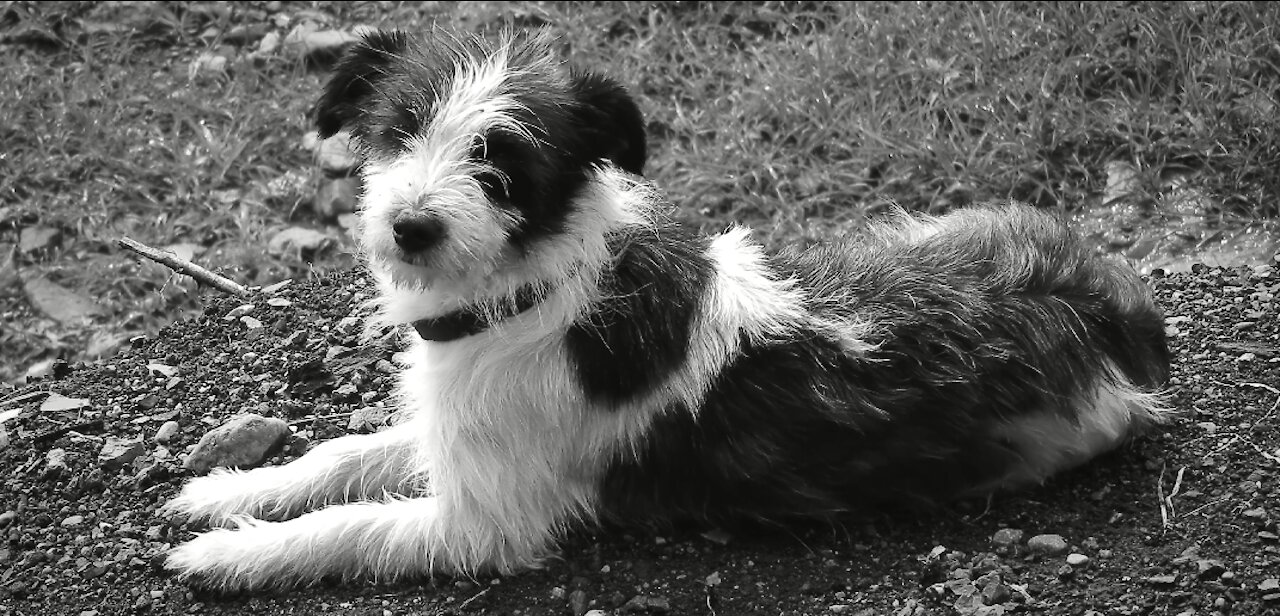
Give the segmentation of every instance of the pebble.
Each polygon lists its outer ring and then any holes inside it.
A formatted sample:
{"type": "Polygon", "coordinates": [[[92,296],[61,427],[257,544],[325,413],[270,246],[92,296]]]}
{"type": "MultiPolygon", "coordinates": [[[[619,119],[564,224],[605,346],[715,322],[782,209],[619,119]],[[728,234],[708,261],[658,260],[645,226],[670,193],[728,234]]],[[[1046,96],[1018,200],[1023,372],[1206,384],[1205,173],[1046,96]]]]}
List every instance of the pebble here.
{"type": "Polygon", "coordinates": [[[64,519],[60,522],[60,526],[65,527],[71,527],[78,526],[84,523],[85,519],[84,516],[78,515],[73,515],[64,519]]]}
{"type": "Polygon", "coordinates": [[[180,431],[180,423],[171,420],[162,424],[157,431],[154,437],[154,442],[161,445],[169,445],[175,437],[180,431]]]}
{"type": "Polygon", "coordinates": [[[19,233],[18,251],[23,254],[40,251],[56,247],[61,241],[62,236],[61,231],[53,227],[36,225],[22,228],[19,233]]]}
{"type": "Polygon", "coordinates": [[[582,616],[587,613],[587,607],[588,601],[585,591],[581,590],[575,590],[569,594],[567,605],[572,615],[575,616],[582,616]]]}
{"type": "Polygon", "coordinates": [[[289,227],[278,232],[268,239],[267,249],[270,254],[280,256],[300,255],[304,257],[327,248],[333,241],[331,237],[323,232],[302,227],[289,227]]]}
{"type": "Polygon", "coordinates": [[[1073,567],[1079,567],[1087,564],[1090,562],[1090,558],[1084,554],[1072,553],[1067,556],[1066,559],[1067,564],[1073,567]]]}
{"type": "Polygon", "coordinates": [[[358,165],[358,159],[351,147],[349,133],[340,132],[327,139],[317,139],[315,145],[315,154],[316,162],[321,169],[327,173],[335,175],[346,175],[358,165]]]}
{"type": "Polygon", "coordinates": [[[1264,593],[1268,593],[1280,591],[1280,579],[1274,578],[1266,578],[1258,584],[1257,591],[1264,593]]]}
{"type": "Polygon", "coordinates": [[[1202,559],[1196,562],[1197,568],[1197,578],[1204,581],[1217,579],[1227,570],[1222,560],[1202,559]]]}
{"type": "Polygon", "coordinates": [[[1256,507],[1258,508],[1249,509],[1242,512],[1242,515],[1247,518],[1255,520],[1264,520],[1268,517],[1265,509],[1261,507],[1256,507]]]}
{"type": "Polygon", "coordinates": [[[99,466],[108,471],[118,469],[132,462],[145,452],[146,448],[141,438],[127,439],[112,436],[107,438],[98,456],[99,466]]]}
{"type": "Polygon", "coordinates": [[[1177,575],[1158,575],[1145,578],[1147,583],[1157,586],[1174,586],[1177,582],[1177,575]]]}
{"type": "Polygon", "coordinates": [[[1033,552],[1041,554],[1054,555],[1065,553],[1068,549],[1068,545],[1066,541],[1062,536],[1054,534],[1036,535],[1027,541],[1027,547],[1033,552]]]}
{"type": "Polygon", "coordinates": [[[46,476],[56,476],[60,475],[68,469],[66,460],[67,452],[61,448],[53,448],[46,453],[45,470],[46,476]]]}
{"type": "Polygon", "coordinates": [[[668,598],[664,596],[648,595],[637,595],[625,603],[619,611],[623,613],[643,613],[648,612],[665,613],[670,611],[670,603],[668,598]]]}
{"type": "Polygon", "coordinates": [[[0,513],[0,528],[7,527],[15,521],[17,517],[17,512],[10,510],[0,513]]]}
{"type": "Polygon", "coordinates": [[[1024,535],[1023,531],[1018,529],[1004,528],[997,531],[992,537],[991,541],[993,545],[1004,547],[1012,546],[1021,542],[1024,535]]]}
{"type": "Polygon", "coordinates": [[[220,426],[211,430],[204,435],[184,463],[185,467],[201,475],[216,467],[252,468],[260,465],[283,446],[285,440],[290,434],[287,423],[277,418],[267,418],[254,413],[237,415],[220,426]]]}

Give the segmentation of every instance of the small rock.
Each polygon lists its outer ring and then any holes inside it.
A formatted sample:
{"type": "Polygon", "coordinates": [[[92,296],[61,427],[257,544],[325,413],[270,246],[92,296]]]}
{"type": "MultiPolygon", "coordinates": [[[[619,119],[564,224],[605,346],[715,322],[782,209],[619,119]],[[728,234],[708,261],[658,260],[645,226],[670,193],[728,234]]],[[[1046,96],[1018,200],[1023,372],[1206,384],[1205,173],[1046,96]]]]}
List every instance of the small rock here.
{"type": "Polygon", "coordinates": [[[1274,578],[1266,578],[1258,584],[1257,589],[1259,592],[1266,593],[1280,591],[1280,579],[1274,578]]]}
{"type": "Polygon", "coordinates": [[[1177,575],[1158,575],[1146,578],[1146,582],[1155,586],[1165,587],[1174,586],[1177,582],[1177,575]]]}
{"type": "Polygon", "coordinates": [[[324,250],[332,243],[332,239],[325,233],[318,231],[301,227],[291,227],[279,231],[268,240],[268,253],[279,256],[296,255],[305,259],[324,250]]]}
{"type": "Polygon", "coordinates": [[[62,234],[59,230],[52,227],[37,225],[23,228],[19,233],[18,252],[24,254],[50,249],[61,243],[62,234]]]}
{"type": "Polygon", "coordinates": [[[1090,560],[1089,557],[1083,554],[1075,553],[1067,555],[1066,560],[1067,564],[1073,567],[1079,567],[1088,564],[1090,560]]]}
{"type": "Polygon", "coordinates": [[[188,79],[194,80],[199,78],[218,77],[225,75],[227,71],[228,58],[222,55],[205,52],[198,55],[188,66],[188,79]]]}
{"type": "Polygon", "coordinates": [[[1261,507],[1256,507],[1258,508],[1249,509],[1242,512],[1242,515],[1247,518],[1255,520],[1266,520],[1268,516],[1266,510],[1261,507]]]}
{"type": "Polygon", "coordinates": [[[232,321],[249,314],[255,310],[255,305],[251,303],[247,303],[238,306],[230,310],[227,314],[222,317],[224,321],[232,321]]]}
{"type": "Polygon", "coordinates": [[[255,53],[260,56],[266,56],[274,53],[280,47],[281,37],[277,32],[272,31],[266,33],[259,42],[255,53]]]}
{"type": "Polygon", "coordinates": [[[1202,559],[1196,562],[1197,568],[1197,578],[1203,581],[1216,580],[1227,570],[1222,560],[1202,559]]]}
{"type": "Polygon", "coordinates": [[[607,613],[602,610],[590,610],[581,616],[608,616],[607,613]]]}
{"type": "Polygon", "coordinates": [[[204,474],[216,467],[252,468],[260,465],[281,449],[290,432],[287,423],[277,418],[266,418],[257,414],[250,413],[237,416],[220,426],[206,433],[201,439],[183,465],[197,474],[204,474]]]}
{"type": "Polygon", "coordinates": [[[664,596],[644,595],[637,595],[626,602],[619,610],[623,613],[667,613],[670,609],[670,603],[668,598],[664,596]]]}
{"type": "Polygon", "coordinates": [[[327,173],[334,175],[346,175],[358,165],[358,159],[351,147],[349,133],[340,132],[327,139],[315,141],[315,154],[316,162],[321,169],[327,173]]]}
{"type": "Polygon", "coordinates": [[[135,439],[125,439],[117,437],[107,437],[98,457],[99,465],[105,470],[109,471],[118,469],[132,462],[146,450],[141,438],[135,439]]]}
{"type": "Polygon", "coordinates": [[[83,524],[85,520],[84,516],[78,515],[73,515],[64,519],[60,522],[60,526],[65,527],[74,527],[83,524]]]}
{"type": "Polygon", "coordinates": [[[575,616],[582,616],[587,613],[588,600],[585,591],[581,590],[575,590],[569,594],[567,605],[572,615],[575,616]]]}
{"type": "Polygon", "coordinates": [[[67,461],[66,463],[67,452],[61,448],[52,448],[46,454],[44,473],[46,477],[56,477],[60,476],[68,470],[67,461]]]}
{"type": "Polygon", "coordinates": [[[999,547],[1006,547],[1014,545],[1021,542],[1024,535],[1023,531],[1018,529],[1004,528],[997,531],[993,536],[991,540],[992,544],[999,547]]]}
{"type": "Polygon", "coordinates": [[[0,513],[0,528],[5,528],[14,522],[17,518],[17,512],[10,510],[0,513]]]}
{"type": "Polygon", "coordinates": [[[181,427],[179,423],[171,420],[162,424],[157,431],[154,437],[154,442],[161,445],[169,445],[175,437],[180,433],[181,427]]]}
{"type": "Polygon", "coordinates": [[[1027,545],[1028,549],[1036,553],[1048,555],[1054,555],[1061,554],[1067,551],[1069,546],[1062,536],[1054,534],[1044,534],[1035,536],[1028,540],[1027,545]]]}
{"type": "Polygon", "coordinates": [[[40,276],[23,279],[23,288],[26,296],[32,307],[49,317],[61,323],[68,324],[78,323],[103,312],[102,308],[92,299],[40,276]]]}
{"type": "Polygon", "coordinates": [[[328,221],[334,220],[340,215],[350,213],[356,210],[358,199],[358,182],[353,178],[340,178],[323,182],[316,194],[313,203],[313,210],[320,219],[328,221]]]}
{"type": "Polygon", "coordinates": [[[355,431],[375,431],[385,425],[387,420],[388,414],[386,409],[374,406],[368,406],[353,411],[349,420],[348,429],[355,431]]]}
{"type": "Polygon", "coordinates": [[[313,24],[304,23],[296,27],[286,35],[283,45],[285,50],[301,58],[329,56],[336,56],[339,50],[348,44],[358,40],[357,36],[349,32],[337,30],[317,30],[313,24]]]}
{"type": "Polygon", "coordinates": [[[728,545],[732,539],[732,535],[728,532],[722,529],[717,528],[701,533],[702,538],[722,546],[728,545]]]}

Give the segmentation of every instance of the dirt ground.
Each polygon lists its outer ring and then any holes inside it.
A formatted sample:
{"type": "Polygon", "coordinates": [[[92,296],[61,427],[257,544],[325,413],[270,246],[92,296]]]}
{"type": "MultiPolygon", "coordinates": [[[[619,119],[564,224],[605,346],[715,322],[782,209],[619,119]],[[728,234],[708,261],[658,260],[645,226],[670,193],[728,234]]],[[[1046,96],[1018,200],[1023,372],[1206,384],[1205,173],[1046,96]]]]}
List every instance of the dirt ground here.
{"type": "Polygon", "coordinates": [[[1280,485],[1280,439],[1276,431],[1280,389],[1280,321],[1276,312],[1280,278],[1272,265],[1234,270],[1204,268],[1150,280],[1164,308],[1176,359],[1168,400],[1180,414],[1165,433],[1152,435],[1041,488],[904,516],[846,519],[842,524],[764,530],[687,528],[656,534],[615,529],[574,535],[545,570],[498,578],[430,580],[391,587],[349,585],[245,596],[215,596],[192,590],[157,568],[160,553],[191,536],[191,530],[156,513],[189,476],[176,459],[210,427],[245,409],[283,418],[312,442],[346,433],[352,411],[384,402],[390,386],[394,335],[360,346],[357,306],[370,292],[355,273],[286,285],[269,303],[260,295],[247,315],[262,325],[250,330],[242,318],[224,318],[244,301],[211,297],[203,317],[173,325],[152,338],[137,338],[119,356],[93,364],[60,366],[49,380],[0,396],[9,442],[0,455],[0,615],[231,614],[508,614],[658,613],[711,615],[928,614],[1280,614],[1280,544],[1277,539],[1280,485]],[[159,425],[172,419],[182,427],[170,449],[152,443],[159,425]],[[1061,535],[1062,545],[1040,538],[1045,553],[1027,547],[1033,535],[1061,535]],[[144,443],[118,456],[119,439],[144,443]]]}

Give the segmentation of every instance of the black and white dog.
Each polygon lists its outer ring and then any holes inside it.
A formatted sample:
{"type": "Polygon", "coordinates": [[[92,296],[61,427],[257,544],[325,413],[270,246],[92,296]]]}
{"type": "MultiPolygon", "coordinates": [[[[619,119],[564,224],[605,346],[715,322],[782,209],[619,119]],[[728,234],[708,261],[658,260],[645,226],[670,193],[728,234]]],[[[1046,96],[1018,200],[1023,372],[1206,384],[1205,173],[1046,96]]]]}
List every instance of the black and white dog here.
{"type": "Polygon", "coordinates": [[[680,520],[825,518],[856,509],[943,501],[1036,482],[1114,447],[1163,416],[1154,391],[1166,380],[1169,360],[1161,316],[1144,284],[1129,267],[1097,257],[1052,216],[1015,204],[967,209],[939,218],[894,214],[859,238],[809,249],[767,253],[739,227],[708,238],[677,225],[661,192],[639,176],[647,153],[641,112],[622,87],[609,79],[564,67],[544,35],[509,37],[501,43],[370,33],[342,58],[315,109],[321,136],[349,130],[363,152],[362,244],[381,289],[381,317],[417,330],[400,388],[405,419],[382,433],[335,438],[286,466],[212,475],[191,481],[167,509],[222,526],[173,549],[166,566],[215,589],[254,589],[355,578],[389,581],[438,573],[509,572],[537,565],[571,527],[607,521],[645,525],[680,520]]]}

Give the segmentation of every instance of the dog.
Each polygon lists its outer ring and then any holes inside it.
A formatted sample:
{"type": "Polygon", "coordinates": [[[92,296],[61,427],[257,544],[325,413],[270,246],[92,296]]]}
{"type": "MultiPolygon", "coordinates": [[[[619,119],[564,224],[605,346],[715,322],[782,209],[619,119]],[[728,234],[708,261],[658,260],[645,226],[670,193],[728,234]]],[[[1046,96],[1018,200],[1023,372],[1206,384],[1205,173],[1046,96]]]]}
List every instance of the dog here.
{"type": "Polygon", "coordinates": [[[335,438],[284,466],[214,473],[189,482],[165,510],[219,526],[171,550],[166,567],[214,590],[253,590],[357,579],[388,582],[441,574],[507,573],[538,566],[573,528],[613,522],[646,527],[684,521],[785,523],[885,508],[925,505],[1033,484],[1103,453],[1166,418],[1159,391],[1170,369],[1162,318],[1145,284],[1130,267],[1094,254],[1055,216],[1015,202],[968,208],[938,218],[895,212],[855,237],[809,247],[767,251],[739,226],[709,237],[678,224],[664,195],[642,176],[647,144],[641,111],[626,90],[611,78],[566,67],[548,34],[506,36],[499,42],[376,30],[342,55],[312,112],[321,137],[348,131],[364,162],[360,244],[380,292],[378,316],[413,338],[398,386],[403,419],[380,433],[335,438]]]}

